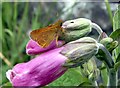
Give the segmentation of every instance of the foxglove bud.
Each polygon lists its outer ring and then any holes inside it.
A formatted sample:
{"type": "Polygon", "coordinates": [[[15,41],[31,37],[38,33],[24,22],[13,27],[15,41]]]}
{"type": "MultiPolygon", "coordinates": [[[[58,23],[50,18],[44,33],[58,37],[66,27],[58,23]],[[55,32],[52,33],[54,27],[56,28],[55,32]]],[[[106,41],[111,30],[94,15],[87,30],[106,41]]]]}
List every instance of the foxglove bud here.
{"type": "Polygon", "coordinates": [[[93,81],[97,80],[100,74],[100,70],[96,68],[96,70],[95,68],[91,74],[90,74],[88,78],[93,81]]]}
{"type": "Polygon", "coordinates": [[[113,39],[109,37],[105,38],[104,38],[99,42],[102,44],[110,51],[111,51],[117,47],[118,43],[117,41],[113,41],[113,39]]]}
{"type": "Polygon", "coordinates": [[[95,80],[99,77],[100,73],[99,69],[97,69],[97,66],[95,61],[94,58],[91,58],[88,62],[84,63],[81,67],[81,71],[80,71],[82,75],[86,77],[91,80],[95,80]]]}
{"type": "Polygon", "coordinates": [[[91,32],[91,21],[89,19],[83,18],[79,18],[77,19],[65,21],[62,25],[62,26],[65,30],[65,34],[64,32],[63,34],[60,38],[60,40],[65,40],[63,41],[69,42],[80,38],[85,36],[91,32]]]}
{"type": "Polygon", "coordinates": [[[81,38],[75,41],[73,41],[65,45],[63,51],[62,49],[61,54],[66,55],[64,56],[68,57],[69,61],[68,59],[66,63],[64,66],[73,67],[75,67],[82,64],[87,61],[97,53],[99,48],[97,44],[97,41],[95,39],[88,37],[84,37],[82,38],[81,38]]]}

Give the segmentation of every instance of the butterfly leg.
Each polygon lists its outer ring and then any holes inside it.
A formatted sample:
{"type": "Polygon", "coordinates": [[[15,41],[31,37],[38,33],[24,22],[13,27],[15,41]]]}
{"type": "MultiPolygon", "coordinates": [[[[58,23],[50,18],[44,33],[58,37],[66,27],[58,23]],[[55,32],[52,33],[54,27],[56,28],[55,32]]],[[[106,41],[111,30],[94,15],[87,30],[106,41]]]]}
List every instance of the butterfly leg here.
{"type": "Polygon", "coordinates": [[[56,44],[58,48],[58,36],[56,36],[56,44]]]}

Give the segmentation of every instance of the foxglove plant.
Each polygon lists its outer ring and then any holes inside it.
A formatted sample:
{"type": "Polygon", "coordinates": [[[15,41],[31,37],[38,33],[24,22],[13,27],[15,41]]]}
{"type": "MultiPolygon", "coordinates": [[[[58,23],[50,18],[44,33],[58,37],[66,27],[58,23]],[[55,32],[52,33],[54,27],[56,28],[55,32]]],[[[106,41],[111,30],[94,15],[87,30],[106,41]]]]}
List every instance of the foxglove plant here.
{"type": "MultiPolygon", "coordinates": [[[[114,70],[115,63],[111,54],[112,51],[117,47],[118,43],[118,42],[111,39],[110,41],[107,41],[111,38],[108,38],[108,37],[97,24],[93,23],[89,20],[84,18],[80,18],[72,20],[71,20],[64,22],[62,26],[65,30],[65,33],[61,34],[63,35],[58,38],[62,41],[58,41],[58,46],[56,46],[56,41],[52,41],[52,42],[48,47],[44,48],[40,47],[35,41],[31,40],[28,43],[26,47],[26,53],[30,55],[35,55],[40,54],[30,61],[26,63],[23,63],[15,65],[12,70],[8,70],[8,72],[6,72],[7,77],[13,85],[13,86],[17,87],[18,86],[44,86],[50,83],[64,74],[67,69],[76,67],[81,66],[84,64],[87,64],[83,67],[86,68],[88,64],[89,66],[89,60],[94,57],[97,58],[105,63],[106,66],[109,74],[108,80],[108,86],[115,86],[117,85],[116,81],[111,81],[112,77],[115,80],[117,80],[117,75],[115,69],[114,70]],[[92,28],[96,29],[97,30],[99,34],[99,38],[98,41],[90,37],[83,37],[85,36],[91,32],[92,28]],[[104,33],[106,38],[103,37],[104,33]]],[[[89,79],[95,79],[91,81],[93,81],[97,83],[96,81],[99,75],[99,70],[96,65],[96,68],[84,69],[83,68],[84,71],[82,72],[91,72],[91,74],[87,74],[89,79]]]]}
{"type": "MultiPolygon", "coordinates": [[[[61,45],[63,45],[66,42],[62,41],[58,41],[58,45],[56,45],[56,41],[55,40],[53,41],[52,42],[48,47],[44,48],[40,47],[35,41],[31,40],[30,40],[26,46],[26,52],[27,54],[32,55],[40,54],[40,55],[30,61],[26,63],[21,63],[14,66],[12,70],[8,70],[6,73],[7,77],[13,85],[14,86],[43,86],[48,84],[49,83],[53,81],[62,75],[68,68],[63,66],[67,62],[68,58],[60,53],[63,49],[65,47],[61,45]],[[62,47],[58,48],[57,48],[58,46],[62,46],[62,47]],[[30,81],[31,80],[33,81],[30,81]]],[[[87,32],[86,30],[84,34],[88,33],[87,32]]],[[[87,30],[91,30],[89,27],[87,30]]],[[[70,35],[68,35],[68,37],[71,36],[71,32],[70,35]]],[[[63,37],[65,38],[64,35],[63,37]]],[[[66,33],[68,34],[70,33],[66,33]]],[[[82,35],[83,37],[83,34],[82,35]]]]}
{"type": "MultiPolygon", "coordinates": [[[[71,42],[67,44],[66,45],[59,48],[55,48],[57,46],[54,44],[54,49],[53,50],[49,50],[49,48],[52,48],[50,46],[53,46],[52,44],[56,42],[53,41],[53,43],[51,43],[51,45],[49,46],[49,47],[47,47],[47,49],[44,49],[40,47],[37,43],[31,40],[28,43],[26,47],[26,50],[27,50],[27,54],[31,55],[30,54],[33,55],[33,54],[37,54],[39,50],[39,53],[42,53],[42,54],[31,60],[32,60],[26,63],[21,63],[14,66],[14,68],[12,70],[9,70],[6,72],[7,77],[13,85],[14,87],[20,87],[20,86],[33,86],[34,87],[35,86],[36,87],[36,86],[44,86],[55,80],[56,79],[61,76],[62,74],[64,74],[65,71],[67,71],[67,70],[70,67],[71,68],[71,67],[76,67],[79,66],[80,64],[83,64],[84,62],[88,61],[92,56],[95,55],[97,52],[98,51],[98,46],[96,45],[96,41],[93,39],[89,37],[85,37],[75,41],[71,42]],[[69,47],[69,44],[72,45],[73,43],[74,47],[71,48],[69,47]],[[85,48],[86,46],[90,46],[90,48],[85,48]],[[44,50],[47,50],[48,49],[49,51],[46,52],[44,52],[44,50]],[[77,55],[79,52],[81,52],[81,54],[77,55]],[[67,51],[71,51],[71,53],[67,51]],[[73,64],[70,64],[70,63],[73,63],[73,64]],[[81,44],[83,43],[84,45],[81,44]],[[31,51],[33,52],[31,53],[31,51]],[[44,53],[42,53],[43,51],[44,53]]],[[[62,41],[58,41],[58,43],[59,45],[62,45],[63,43],[62,41]]]]}
{"type": "MultiPolygon", "coordinates": [[[[64,47],[59,47],[61,48],[57,48],[44,53],[36,57],[30,61],[25,63],[21,63],[14,66],[12,70],[8,70],[6,73],[7,77],[10,81],[14,87],[21,87],[28,86],[26,87],[34,86],[32,87],[40,86],[44,86],[53,81],[62,75],[67,70],[68,69],[62,66],[65,62],[67,59],[67,58],[59,53],[64,47]]],[[[34,54],[35,55],[44,51],[45,50],[49,49],[49,48],[53,47],[55,48],[56,46],[54,40],[52,44],[46,49],[40,48],[40,46],[35,42],[31,40],[30,40],[27,45],[26,48],[27,54],[32,54],[32,55],[34,54]]],[[[61,45],[62,43],[62,41],[58,41],[58,45],[61,45]]]]}

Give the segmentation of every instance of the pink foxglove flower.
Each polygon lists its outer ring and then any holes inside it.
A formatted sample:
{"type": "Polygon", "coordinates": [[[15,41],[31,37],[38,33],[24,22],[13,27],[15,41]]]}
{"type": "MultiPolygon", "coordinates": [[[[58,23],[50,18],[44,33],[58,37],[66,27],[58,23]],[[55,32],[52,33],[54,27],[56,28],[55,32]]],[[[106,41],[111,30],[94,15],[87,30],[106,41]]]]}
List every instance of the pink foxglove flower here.
{"type": "MultiPolygon", "coordinates": [[[[8,70],[6,73],[7,78],[8,78],[14,87],[25,86],[30,86],[28,87],[34,86],[32,87],[39,86],[44,86],[50,83],[61,76],[67,69],[68,68],[63,67],[63,65],[67,59],[68,58],[64,56],[59,53],[64,47],[59,47],[61,48],[58,48],[51,50],[48,51],[43,53],[30,61],[25,63],[21,63],[14,66],[12,70],[8,70]]],[[[55,44],[50,45],[47,49],[40,48],[39,45],[37,45],[35,41],[30,40],[27,45],[26,49],[28,49],[27,52],[29,54],[37,54],[47,50],[50,49],[51,45],[54,49],[56,47],[55,44]]],[[[60,45],[63,43],[59,42],[58,41],[58,45],[60,45]]]]}
{"type": "Polygon", "coordinates": [[[34,55],[45,52],[51,49],[57,48],[58,47],[64,44],[64,41],[60,41],[59,39],[58,44],[58,46],[57,45],[55,40],[51,42],[51,43],[48,47],[44,48],[42,48],[42,47],[37,44],[39,43],[37,43],[31,39],[32,40],[29,40],[28,44],[26,46],[26,53],[30,55],[34,55]]]}

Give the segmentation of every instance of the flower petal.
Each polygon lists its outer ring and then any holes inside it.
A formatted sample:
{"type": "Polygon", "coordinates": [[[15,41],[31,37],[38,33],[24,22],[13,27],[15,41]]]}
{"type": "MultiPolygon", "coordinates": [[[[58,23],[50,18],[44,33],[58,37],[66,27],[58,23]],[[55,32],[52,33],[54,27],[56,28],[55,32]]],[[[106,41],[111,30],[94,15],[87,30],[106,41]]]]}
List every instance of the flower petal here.
{"type": "Polygon", "coordinates": [[[67,58],[59,53],[64,47],[60,47],[62,48],[57,48],[44,53],[38,56],[30,61],[26,63],[23,63],[15,65],[13,69],[12,70],[8,70],[8,72],[6,72],[8,79],[12,82],[13,86],[44,86],[48,84],[61,76],[61,75],[68,69],[62,66],[65,62],[67,59],[67,58]],[[14,75],[11,74],[15,73],[14,74],[14,75]],[[7,74],[8,73],[10,74],[7,74]]]}
{"type": "Polygon", "coordinates": [[[30,55],[34,55],[39,54],[43,52],[48,51],[48,50],[56,48],[63,45],[64,43],[64,41],[58,41],[58,45],[57,45],[55,40],[52,42],[51,43],[48,47],[44,48],[43,48],[39,45],[38,44],[38,43],[34,41],[32,39],[30,40],[29,41],[26,46],[26,53],[30,55]]]}

